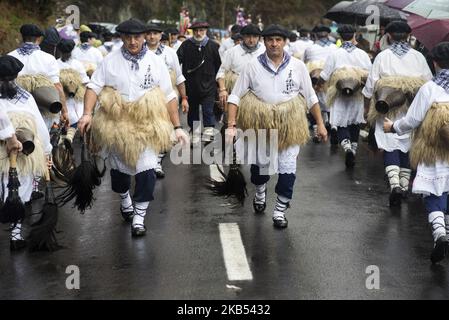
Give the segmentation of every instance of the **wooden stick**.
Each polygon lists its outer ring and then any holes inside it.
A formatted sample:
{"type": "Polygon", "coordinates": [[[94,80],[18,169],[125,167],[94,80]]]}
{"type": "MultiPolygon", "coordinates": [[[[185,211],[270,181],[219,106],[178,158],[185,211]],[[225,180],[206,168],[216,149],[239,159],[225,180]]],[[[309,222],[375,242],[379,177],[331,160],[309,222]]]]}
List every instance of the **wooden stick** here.
{"type": "Polygon", "coordinates": [[[10,154],[9,161],[10,159],[10,167],[16,169],[17,165],[17,153],[14,151],[13,150],[10,154]]]}

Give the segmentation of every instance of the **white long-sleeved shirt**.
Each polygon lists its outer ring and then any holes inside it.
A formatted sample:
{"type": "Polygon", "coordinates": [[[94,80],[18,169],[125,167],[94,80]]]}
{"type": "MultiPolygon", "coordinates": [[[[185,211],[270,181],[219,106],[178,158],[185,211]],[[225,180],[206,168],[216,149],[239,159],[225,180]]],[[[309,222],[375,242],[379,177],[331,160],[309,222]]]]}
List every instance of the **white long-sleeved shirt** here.
{"type": "MultiPolygon", "coordinates": [[[[232,92],[227,101],[238,106],[242,97],[251,89],[257,97],[266,103],[275,104],[285,102],[300,94],[305,98],[309,110],[314,104],[318,103],[318,99],[313,88],[309,74],[305,65],[303,62],[291,56],[290,62],[284,69],[275,75],[267,71],[257,59],[251,60],[239,76],[232,92]]],[[[279,70],[274,65],[272,61],[267,57],[268,64],[272,70],[279,70]]]]}
{"type": "Polygon", "coordinates": [[[87,75],[86,70],[81,62],[73,58],[70,58],[70,59],[65,62],[64,62],[60,59],[57,60],[58,65],[60,69],[60,70],[65,69],[73,69],[77,71],[80,75],[83,84],[87,84],[90,80],[88,76],[87,75]]]}
{"type": "MultiPolygon", "coordinates": [[[[157,86],[165,93],[167,103],[172,100],[178,98],[173,89],[168,69],[162,59],[149,50],[139,62],[139,70],[131,70],[132,63],[124,58],[121,51],[115,51],[106,56],[100,67],[93,73],[90,84],[86,85],[98,95],[104,86],[110,86],[117,90],[121,95],[125,101],[136,101],[141,97],[149,90],[157,86]]],[[[119,155],[109,150],[109,161],[112,169],[116,169],[125,174],[134,175],[141,172],[155,168],[157,164],[157,153],[148,147],[140,156],[134,169],[125,164],[119,155]]]]}
{"type": "MultiPolygon", "coordinates": [[[[340,127],[345,127],[352,124],[365,123],[363,115],[364,111],[364,102],[363,97],[359,94],[354,97],[342,97],[340,96],[336,98],[333,106],[329,106],[331,111],[330,122],[333,125],[340,127]]],[[[365,69],[369,72],[371,68],[371,61],[367,53],[359,48],[355,48],[351,53],[342,48],[339,48],[331,53],[331,54],[327,59],[324,67],[320,75],[323,80],[329,81],[332,75],[335,71],[344,67],[365,69]]]]}
{"type": "Polygon", "coordinates": [[[226,71],[231,71],[238,75],[239,75],[247,64],[253,59],[265,52],[265,47],[262,43],[257,50],[251,53],[247,53],[240,45],[234,47],[228,50],[225,54],[221,65],[216,77],[216,79],[224,79],[226,71]]]}
{"type": "Polygon", "coordinates": [[[51,55],[45,52],[40,50],[36,50],[29,55],[21,55],[17,49],[9,53],[9,55],[13,56],[22,62],[24,65],[23,69],[19,72],[19,76],[22,75],[29,75],[42,74],[46,76],[54,83],[59,83],[59,68],[56,59],[51,55]]]}
{"type": "Polygon", "coordinates": [[[91,47],[87,50],[83,50],[79,47],[76,47],[72,52],[72,57],[77,60],[83,63],[92,63],[94,64],[98,67],[101,63],[103,60],[103,55],[100,50],[94,47],[91,47]]]}
{"type": "Polygon", "coordinates": [[[235,46],[235,44],[234,40],[230,37],[226,39],[221,43],[221,44],[219,48],[219,54],[221,59],[225,58],[224,57],[225,52],[235,46]]]}
{"type": "Polygon", "coordinates": [[[319,44],[315,43],[308,47],[306,48],[303,57],[303,61],[306,63],[313,61],[326,61],[326,60],[331,53],[338,48],[335,44],[332,43],[327,46],[320,46],[319,44]]]}
{"type": "MultiPolygon", "coordinates": [[[[422,54],[412,48],[401,58],[397,57],[389,48],[377,55],[370,72],[365,86],[361,93],[367,98],[370,99],[374,93],[376,82],[383,77],[390,76],[420,77],[424,80],[431,80],[432,74],[426,60],[422,54]]],[[[405,134],[401,136],[391,133],[384,133],[383,128],[383,119],[376,120],[375,135],[377,144],[379,148],[389,152],[396,150],[404,152],[408,152],[411,144],[410,135],[405,134]]],[[[390,119],[394,121],[404,116],[406,113],[401,113],[394,119],[390,119]]]]}
{"type": "MultiPolygon", "coordinates": [[[[173,48],[166,46],[164,46],[164,48],[162,52],[159,56],[165,63],[165,64],[169,70],[170,71],[174,71],[176,75],[176,85],[178,85],[186,81],[181,69],[178,57],[175,50],[173,48]]],[[[156,51],[151,50],[154,52],[156,51]]]]}

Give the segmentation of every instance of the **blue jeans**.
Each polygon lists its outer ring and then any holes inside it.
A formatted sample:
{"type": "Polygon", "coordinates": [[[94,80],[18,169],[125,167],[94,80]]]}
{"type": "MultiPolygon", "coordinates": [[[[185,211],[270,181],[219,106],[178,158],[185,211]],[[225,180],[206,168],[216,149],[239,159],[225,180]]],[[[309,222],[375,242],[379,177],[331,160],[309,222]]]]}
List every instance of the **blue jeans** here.
{"type": "Polygon", "coordinates": [[[188,124],[191,129],[193,128],[193,121],[200,121],[199,106],[201,105],[202,109],[203,121],[203,127],[214,127],[216,123],[214,112],[214,99],[207,98],[202,100],[189,100],[189,109],[187,117],[188,124]]]}
{"type": "MultiPolygon", "coordinates": [[[[135,175],[135,188],[133,198],[134,202],[148,202],[154,199],[153,195],[156,181],[156,175],[154,169],[141,172],[135,175]]],[[[131,182],[131,176],[114,169],[111,169],[110,172],[111,178],[111,182],[112,190],[117,193],[125,193],[130,190],[131,182]]]]}
{"type": "MultiPolygon", "coordinates": [[[[279,174],[277,183],[275,189],[276,194],[283,196],[289,199],[292,199],[294,185],[296,178],[296,174],[279,174]]],[[[260,168],[256,165],[251,165],[251,182],[256,185],[261,185],[267,183],[271,177],[268,175],[260,175],[260,168]]]]}

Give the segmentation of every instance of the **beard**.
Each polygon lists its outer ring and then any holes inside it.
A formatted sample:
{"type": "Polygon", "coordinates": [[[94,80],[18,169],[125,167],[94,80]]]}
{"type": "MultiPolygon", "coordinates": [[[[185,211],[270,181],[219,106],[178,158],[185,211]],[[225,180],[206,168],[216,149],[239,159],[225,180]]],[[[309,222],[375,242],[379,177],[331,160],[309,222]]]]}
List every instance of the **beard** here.
{"type": "Polygon", "coordinates": [[[201,35],[203,36],[194,36],[194,39],[197,41],[201,41],[205,39],[206,35],[201,35]]]}

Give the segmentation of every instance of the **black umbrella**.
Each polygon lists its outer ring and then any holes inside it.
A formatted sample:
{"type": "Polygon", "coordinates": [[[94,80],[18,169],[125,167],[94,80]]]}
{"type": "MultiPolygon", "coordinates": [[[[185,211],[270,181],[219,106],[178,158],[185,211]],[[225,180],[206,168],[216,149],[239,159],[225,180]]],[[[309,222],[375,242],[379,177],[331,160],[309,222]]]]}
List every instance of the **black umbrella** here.
{"type": "Polygon", "coordinates": [[[348,6],[347,1],[342,1],[328,11],[325,17],[340,23],[364,25],[376,23],[376,17],[378,17],[378,23],[385,24],[394,20],[406,20],[406,15],[399,10],[389,7],[379,0],[361,0],[352,2],[348,6]]]}

